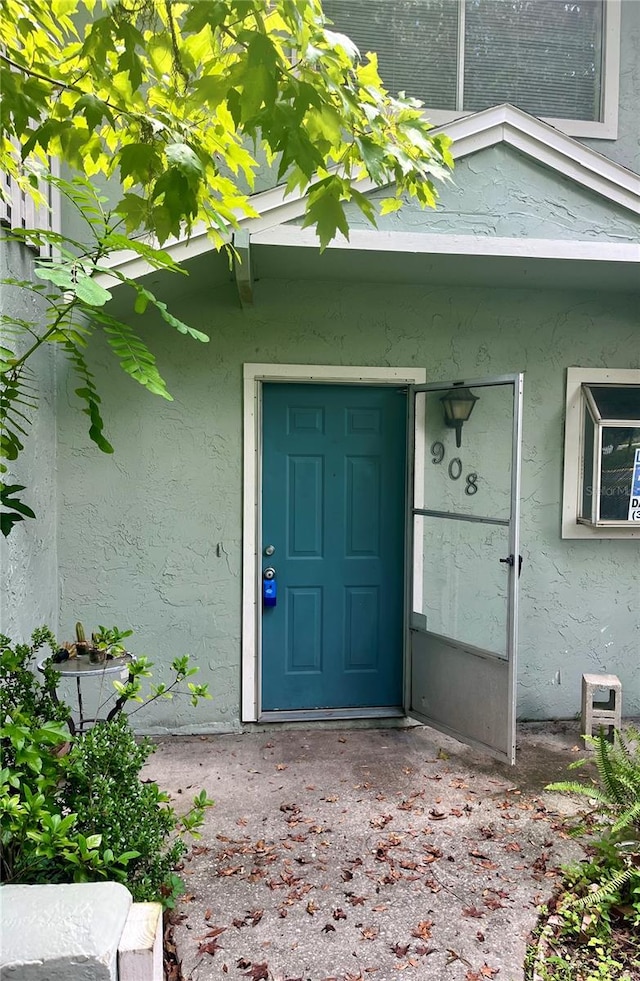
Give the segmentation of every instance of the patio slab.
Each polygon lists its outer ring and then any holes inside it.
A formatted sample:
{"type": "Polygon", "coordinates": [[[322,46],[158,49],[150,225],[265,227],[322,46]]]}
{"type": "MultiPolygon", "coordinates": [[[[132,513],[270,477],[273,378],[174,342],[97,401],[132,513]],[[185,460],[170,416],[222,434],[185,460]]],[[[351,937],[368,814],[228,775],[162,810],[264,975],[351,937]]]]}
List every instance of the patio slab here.
{"type": "Polygon", "coordinates": [[[549,781],[568,778],[567,765],[582,754],[577,722],[520,726],[518,764],[511,769],[426,727],[388,728],[287,728],[236,735],[162,738],[146,772],[169,792],[178,811],[203,786],[215,800],[202,834],[183,867],[188,892],[179,904],[175,940],[185,978],[195,981],[224,978],[311,981],[391,981],[400,977],[421,979],[522,981],[526,940],[536,921],[536,909],[553,891],[561,864],[581,857],[580,847],[563,833],[561,817],[577,806],[568,798],[542,790],[549,781]]]}

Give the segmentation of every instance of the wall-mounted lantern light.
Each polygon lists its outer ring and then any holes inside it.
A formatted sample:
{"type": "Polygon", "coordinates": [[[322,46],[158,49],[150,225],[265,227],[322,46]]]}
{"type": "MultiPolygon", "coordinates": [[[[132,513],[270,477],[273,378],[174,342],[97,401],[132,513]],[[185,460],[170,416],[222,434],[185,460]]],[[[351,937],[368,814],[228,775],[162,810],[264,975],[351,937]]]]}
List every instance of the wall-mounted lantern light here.
{"type": "Polygon", "coordinates": [[[461,431],[463,423],[469,419],[474,406],[478,399],[467,386],[448,390],[441,400],[444,411],[444,419],[447,426],[456,430],[456,447],[461,447],[461,431]]]}

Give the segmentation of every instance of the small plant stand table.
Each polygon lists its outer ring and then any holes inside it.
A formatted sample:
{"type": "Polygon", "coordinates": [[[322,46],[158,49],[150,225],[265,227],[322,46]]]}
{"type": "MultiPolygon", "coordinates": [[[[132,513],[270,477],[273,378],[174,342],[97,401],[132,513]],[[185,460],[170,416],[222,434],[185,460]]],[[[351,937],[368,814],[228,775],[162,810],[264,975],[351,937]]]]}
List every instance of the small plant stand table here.
{"type": "MultiPolygon", "coordinates": [[[[83,655],[69,659],[60,663],[53,663],[49,657],[38,661],[37,670],[44,674],[45,664],[51,666],[60,676],[58,680],[75,679],[78,714],[77,724],[73,718],[69,718],[69,727],[72,735],[82,734],[100,719],[98,715],[87,717],[85,713],[83,698],[82,685],[85,679],[109,681],[109,676],[119,675],[121,679],[133,679],[128,667],[136,661],[136,656],[129,652],[109,659],[100,665],[90,661],[88,655],[83,655]]],[[[108,722],[120,711],[127,698],[119,694],[105,718],[108,722]]],[[[59,702],[56,687],[51,687],[50,692],[54,701],[59,702]]],[[[98,711],[112,698],[111,694],[98,706],[98,711]]]]}

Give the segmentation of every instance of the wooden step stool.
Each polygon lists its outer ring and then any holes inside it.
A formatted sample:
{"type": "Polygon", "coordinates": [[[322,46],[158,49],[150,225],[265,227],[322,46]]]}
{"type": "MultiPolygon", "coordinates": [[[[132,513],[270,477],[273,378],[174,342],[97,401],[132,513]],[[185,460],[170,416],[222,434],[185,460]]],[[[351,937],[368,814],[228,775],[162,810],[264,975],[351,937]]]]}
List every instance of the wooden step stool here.
{"type": "Polygon", "coordinates": [[[582,674],[582,695],[581,734],[586,735],[592,735],[595,726],[596,730],[601,726],[609,728],[608,736],[612,740],[614,727],[620,729],[621,723],[622,693],[620,680],[615,674],[582,674]],[[596,692],[603,689],[609,691],[608,701],[596,701],[596,692]]]}

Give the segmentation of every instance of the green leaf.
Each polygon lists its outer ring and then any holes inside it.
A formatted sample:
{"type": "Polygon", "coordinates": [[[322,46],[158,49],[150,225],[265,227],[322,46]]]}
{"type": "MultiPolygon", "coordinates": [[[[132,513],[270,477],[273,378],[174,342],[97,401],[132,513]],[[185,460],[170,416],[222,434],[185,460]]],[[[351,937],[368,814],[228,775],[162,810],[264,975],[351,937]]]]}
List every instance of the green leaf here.
{"type": "Polygon", "coordinates": [[[90,306],[103,306],[112,296],[111,292],[98,283],[89,276],[82,272],[78,272],[76,278],[73,289],[79,300],[90,306]]]}
{"type": "Polygon", "coordinates": [[[201,161],[191,147],[184,143],[175,143],[167,146],[166,151],[167,160],[178,170],[189,178],[194,178],[199,179],[203,174],[203,167],[201,161]]]}
{"type": "Polygon", "coordinates": [[[24,520],[23,516],[14,512],[2,512],[0,515],[0,531],[5,538],[9,536],[14,525],[23,520],[24,520]]]}
{"type": "Polygon", "coordinates": [[[383,215],[399,211],[402,207],[403,203],[401,198],[395,197],[397,198],[386,198],[381,200],[380,205],[380,214],[383,215]]]}
{"type": "Polygon", "coordinates": [[[144,387],[154,394],[159,395],[168,401],[172,401],[172,397],[166,389],[166,385],[157,368],[155,358],[144,343],[134,332],[130,326],[107,315],[99,314],[98,319],[103,325],[108,344],[119,358],[121,367],[127,374],[144,387]]]}
{"type": "Polygon", "coordinates": [[[51,282],[65,290],[73,290],[74,284],[70,267],[65,266],[51,265],[38,265],[34,270],[34,274],[40,278],[51,282]]]}
{"type": "Polygon", "coordinates": [[[314,225],[320,242],[321,250],[324,250],[339,231],[348,238],[349,230],[343,203],[340,199],[339,185],[334,178],[330,179],[315,186],[310,193],[303,223],[303,227],[314,225]]]}
{"type": "Polygon", "coordinates": [[[134,182],[143,184],[151,180],[155,173],[162,169],[162,162],[154,145],[147,143],[130,143],[122,147],[118,157],[121,181],[131,178],[134,182]]]}
{"type": "Polygon", "coordinates": [[[145,290],[138,291],[134,305],[134,311],[138,314],[143,314],[147,308],[149,300],[147,295],[145,295],[145,290]]]}
{"type": "Polygon", "coordinates": [[[153,293],[143,288],[139,289],[139,297],[144,296],[146,300],[156,307],[165,321],[181,333],[189,336],[201,342],[206,343],[209,341],[208,335],[190,326],[173,315],[169,310],[166,304],[158,300],[153,293]]]}
{"type": "Polygon", "coordinates": [[[76,372],[84,384],[76,390],[76,395],[86,403],[86,407],[83,411],[89,416],[90,420],[89,436],[102,452],[109,454],[114,452],[113,448],[104,435],[103,424],[99,409],[100,398],[95,388],[92,375],[78,347],[70,339],[61,343],[76,372]]]}
{"type": "Polygon", "coordinates": [[[84,115],[90,130],[94,129],[101,124],[104,118],[113,126],[115,122],[113,114],[107,104],[93,93],[89,92],[79,98],[75,106],[76,111],[80,110],[84,115]]]}
{"type": "Polygon", "coordinates": [[[369,137],[363,136],[356,138],[356,143],[360,151],[363,162],[371,178],[378,184],[382,183],[386,177],[386,155],[382,147],[369,137]]]}

